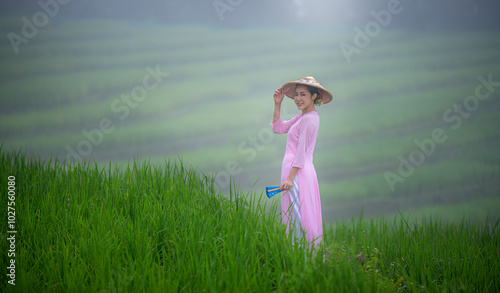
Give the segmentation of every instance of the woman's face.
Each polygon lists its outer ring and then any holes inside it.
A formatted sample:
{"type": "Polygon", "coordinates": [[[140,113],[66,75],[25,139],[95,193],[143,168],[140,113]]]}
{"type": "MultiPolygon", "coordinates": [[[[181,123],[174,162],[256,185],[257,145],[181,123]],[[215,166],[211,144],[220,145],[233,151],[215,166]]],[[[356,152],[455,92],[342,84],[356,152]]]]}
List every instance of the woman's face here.
{"type": "Polygon", "coordinates": [[[295,91],[294,100],[299,110],[314,109],[314,99],[316,98],[316,94],[312,96],[308,89],[305,85],[297,85],[295,89],[295,91]]]}

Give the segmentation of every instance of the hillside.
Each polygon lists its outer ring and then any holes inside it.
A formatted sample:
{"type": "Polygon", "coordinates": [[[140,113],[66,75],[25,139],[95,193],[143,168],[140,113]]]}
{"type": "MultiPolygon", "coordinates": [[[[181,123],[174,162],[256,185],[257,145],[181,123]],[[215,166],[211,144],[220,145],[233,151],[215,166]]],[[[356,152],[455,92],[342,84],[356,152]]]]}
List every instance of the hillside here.
{"type": "MultiPolygon", "coordinates": [[[[397,214],[398,210],[425,209],[437,204],[450,205],[474,202],[484,206],[499,197],[500,183],[499,131],[495,127],[499,122],[500,39],[498,33],[477,31],[418,32],[386,29],[371,39],[368,45],[347,60],[340,47],[343,42],[353,44],[356,32],[350,28],[342,30],[319,29],[312,33],[299,29],[277,27],[271,28],[223,29],[199,25],[166,25],[105,20],[58,20],[54,19],[15,53],[7,38],[0,39],[0,93],[1,97],[0,136],[6,150],[25,148],[28,157],[54,157],[96,161],[101,168],[111,161],[122,166],[134,158],[150,158],[152,163],[161,165],[166,157],[174,159],[180,156],[187,166],[193,166],[201,173],[214,175],[216,189],[228,194],[230,177],[246,191],[261,192],[264,186],[277,184],[286,138],[270,133],[273,91],[285,82],[311,74],[334,93],[334,101],[318,109],[322,120],[314,159],[319,179],[325,220],[329,222],[358,215],[364,205],[366,215],[397,214]]],[[[2,17],[2,34],[20,31],[19,17],[2,17]]],[[[290,118],[298,113],[291,101],[285,101],[282,117],[290,118]]]]}
{"type": "Polygon", "coordinates": [[[266,199],[236,190],[227,198],[215,192],[213,178],[198,176],[193,168],[188,168],[181,162],[165,161],[163,167],[153,166],[147,161],[134,161],[111,172],[92,163],[71,163],[48,159],[28,159],[23,152],[7,152],[0,148],[0,185],[4,190],[0,203],[7,216],[0,224],[2,239],[0,243],[2,266],[6,272],[1,275],[0,291],[5,292],[202,292],[416,292],[460,291],[465,292],[500,292],[500,284],[496,274],[500,268],[498,249],[500,245],[499,220],[494,223],[443,222],[423,217],[370,220],[359,219],[325,226],[323,245],[313,252],[301,249],[306,243],[293,241],[286,237],[286,229],[280,222],[279,210],[266,199]]]}

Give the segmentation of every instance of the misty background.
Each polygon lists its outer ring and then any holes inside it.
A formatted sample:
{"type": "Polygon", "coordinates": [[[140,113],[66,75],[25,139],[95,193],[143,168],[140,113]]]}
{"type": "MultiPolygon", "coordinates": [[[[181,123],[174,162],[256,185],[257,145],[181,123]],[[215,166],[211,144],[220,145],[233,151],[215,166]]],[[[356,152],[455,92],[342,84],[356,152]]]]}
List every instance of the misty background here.
{"type": "MultiPolygon", "coordinates": [[[[370,19],[370,10],[379,10],[385,8],[390,1],[378,0],[329,1],[321,0],[297,0],[247,1],[243,0],[219,1],[181,1],[149,0],[140,2],[129,0],[110,0],[106,1],[94,0],[83,1],[73,0],[59,1],[65,5],[62,14],[57,18],[108,18],[142,22],[159,22],[165,24],[203,24],[231,28],[240,28],[248,26],[283,25],[305,25],[309,26],[324,25],[339,27],[349,27],[361,24],[370,19]],[[229,10],[222,22],[214,7],[227,8],[225,4],[234,10],[229,10]]],[[[414,1],[410,0],[396,1],[409,11],[404,17],[395,18],[391,23],[391,29],[403,28],[415,30],[480,29],[495,30],[499,28],[498,12],[500,8],[498,1],[488,0],[473,1],[467,0],[414,1]]],[[[7,15],[17,14],[21,15],[34,13],[40,9],[39,1],[3,1],[2,6],[2,14],[7,15]]]]}
{"type": "MultiPolygon", "coordinates": [[[[500,217],[499,95],[500,67],[500,3],[496,1],[409,1],[300,1],[155,1],[40,0],[36,1],[3,1],[0,12],[1,39],[0,44],[0,137],[3,151],[24,149],[28,156],[93,161],[103,168],[112,163],[123,167],[136,158],[162,164],[166,159],[179,160],[196,168],[202,174],[215,176],[218,190],[226,194],[232,181],[246,191],[262,193],[265,186],[278,185],[286,137],[272,134],[269,125],[272,118],[274,90],[286,82],[311,75],[333,93],[334,101],[318,108],[321,122],[314,158],[320,186],[324,221],[328,222],[359,215],[362,209],[369,216],[396,215],[401,211],[459,220],[464,215],[473,219],[500,217]]],[[[282,107],[282,118],[289,119],[299,113],[288,97],[282,107]]]]}

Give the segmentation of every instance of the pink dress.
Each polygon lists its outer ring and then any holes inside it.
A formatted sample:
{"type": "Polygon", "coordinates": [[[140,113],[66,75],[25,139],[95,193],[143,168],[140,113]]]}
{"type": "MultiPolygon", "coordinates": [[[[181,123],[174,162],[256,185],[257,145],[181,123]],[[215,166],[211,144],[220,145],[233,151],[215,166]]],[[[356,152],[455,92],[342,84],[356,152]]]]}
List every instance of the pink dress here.
{"type": "Polygon", "coordinates": [[[321,205],[317,176],[313,163],[313,153],[315,146],[320,121],[318,113],[314,110],[304,115],[300,114],[287,121],[280,120],[270,124],[274,132],[279,134],[288,133],[286,149],[282,165],[281,174],[281,183],[286,180],[292,167],[298,167],[299,170],[294,181],[294,187],[285,195],[281,197],[283,222],[288,226],[291,224],[300,227],[304,230],[307,241],[310,245],[318,243],[321,239],[323,235],[321,205]]]}

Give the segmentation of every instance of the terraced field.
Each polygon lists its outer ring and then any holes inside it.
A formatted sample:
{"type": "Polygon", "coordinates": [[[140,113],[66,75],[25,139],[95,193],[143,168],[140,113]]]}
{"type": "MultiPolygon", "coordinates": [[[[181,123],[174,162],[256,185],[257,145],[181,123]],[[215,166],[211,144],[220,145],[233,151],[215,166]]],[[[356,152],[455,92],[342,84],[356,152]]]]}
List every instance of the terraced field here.
{"type": "MultiPolygon", "coordinates": [[[[271,134],[269,126],[273,109],[272,92],[284,82],[311,74],[334,93],[334,101],[318,109],[322,121],[315,153],[315,164],[319,178],[325,222],[358,215],[363,206],[365,215],[389,214],[418,209],[436,213],[430,206],[438,204],[453,208],[469,203],[485,208],[471,213],[473,217],[500,216],[497,208],[500,188],[500,134],[498,127],[500,120],[500,34],[493,32],[423,32],[384,30],[348,62],[339,47],[341,42],[352,42],[355,33],[352,29],[336,30],[325,28],[314,33],[304,29],[274,28],[220,29],[198,25],[170,26],[151,24],[135,24],[106,20],[53,20],[15,54],[7,38],[0,40],[0,94],[1,98],[0,135],[4,149],[25,148],[28,155],[97,161],[101,165],[122,164],[135,157],[162,164],[166,158],[193,165],[202,173],[216,175],[216,185],[223,193],[229,190],[229,176],[243,188],[259,191],[265,186],[277,184],[286,137],[271,134]]],[[[2,34],[20,30],[19,17],[1,19],[2,34]]],[[[288,99],[284,102],[283,117],[290,118],[299,113],[288,99]]],[[[469,211],[458,208],[454,217],[461,217],[469,211]]]]}

